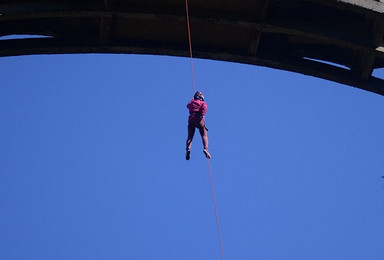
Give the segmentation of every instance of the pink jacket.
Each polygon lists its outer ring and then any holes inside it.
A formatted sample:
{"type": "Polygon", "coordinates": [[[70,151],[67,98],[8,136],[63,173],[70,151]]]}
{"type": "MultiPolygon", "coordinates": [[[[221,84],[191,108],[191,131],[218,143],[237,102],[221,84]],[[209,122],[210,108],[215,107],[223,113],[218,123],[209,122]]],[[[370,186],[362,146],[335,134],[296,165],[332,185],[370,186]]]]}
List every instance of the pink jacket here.
{"type": "Polygon", "coordinates": [[[207,105],[204,101],[192,99],[187,105],[187,107],[189,110],[189,119],[200,119],[204,117],[207,111],[207,105]]]}

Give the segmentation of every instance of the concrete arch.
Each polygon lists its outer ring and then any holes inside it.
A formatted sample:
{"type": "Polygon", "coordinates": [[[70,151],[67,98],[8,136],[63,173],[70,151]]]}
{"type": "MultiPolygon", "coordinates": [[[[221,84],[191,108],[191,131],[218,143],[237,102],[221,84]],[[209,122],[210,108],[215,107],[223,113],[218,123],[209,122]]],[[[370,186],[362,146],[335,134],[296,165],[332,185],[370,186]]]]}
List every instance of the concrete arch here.
{"type": "MultiPolygon", "coordinates": [[[[189,0],[189,5],[194,57],[258,65],[300,73],[326,79],[384,95],[384,80],[372,76],[373,69],[384,68],[384,0],[371,0],[189,0]]],[[[44,54],[89,53],[120,53],[189,56],[188,41],[184,0],[164,0],[160,1],[142,0],[42,0],[36,1],[14,0],[4,0],[0,5],[0,38],[0,56],[44,54]],[[39,37],[16,39],[8,39],[3,36],[16,35],[45,36],[39,37]]]]}

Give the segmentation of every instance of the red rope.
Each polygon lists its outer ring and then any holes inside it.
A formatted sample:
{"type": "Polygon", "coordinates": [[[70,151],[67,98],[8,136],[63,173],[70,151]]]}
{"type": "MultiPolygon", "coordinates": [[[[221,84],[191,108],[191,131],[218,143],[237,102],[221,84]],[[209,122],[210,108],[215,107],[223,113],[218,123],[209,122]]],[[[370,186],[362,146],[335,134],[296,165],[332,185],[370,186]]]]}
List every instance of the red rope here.
{"type": "Polygon", "coordinates": [[[190,55],[191,69],[192,75],[193,93],[197,92],[196,91],[196,86],[195,81],[194,68],[193,61],[192,46],[191,33],[189,17],[188,0],[185,0],[186,11],[187,23],[188,32],[189,48],[190,55]]]}
{"type": "Polygon", "coordinates": [[[210,160],[208,159],[207,158],[208,164],[209,173],[211,186],[213,197],[214,207],[215,211],[217,228],[218,232],[220,246],[221,252],[222,260],[224,260],[224,254],[222,240],[220,228],[219,223],[218,210],[217,206],[215,193],[212,174],[210,163],[210,160]]]}
{"type": "MultiPolygon", "coordinates": [[[[224,260],[224,254],[222,240],[220,228],[219,223],[218,211],[217,206],[215,193],[212,174],[210,163],[210,159],[207,159],[211,186],[213,198],[216,221],[218,233],[221,252],[222,260],[224,260]]],[[[192,77],[193,89],[194,93],[196,92],[195,79],[193,61],[192,46],[191,33],[189,15],[188,4],[188,0],[185,0],[186,10],[187,22],[188,32],[189,48],[191,65],[192,77]]]]}

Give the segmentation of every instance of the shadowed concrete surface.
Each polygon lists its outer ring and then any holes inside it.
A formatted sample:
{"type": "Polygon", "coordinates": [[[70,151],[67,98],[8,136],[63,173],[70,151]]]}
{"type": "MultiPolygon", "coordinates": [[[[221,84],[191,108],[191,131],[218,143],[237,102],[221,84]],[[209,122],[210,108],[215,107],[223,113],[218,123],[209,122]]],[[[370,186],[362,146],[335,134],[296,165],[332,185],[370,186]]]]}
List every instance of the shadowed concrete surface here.
{"type": "MultiPolygon", "coordinates": [[[[384,96],[384,80],[372,76],[373,70],[384,67],[384,0],[189,0],[189,10],[194,57],[265,66],[309,75],[364,89],[384,96]]],[[[189,56],[188,38],[186,19],[185,0],[28,0],[3,0],[0,4],[0,56],[44,54],[91,53],[115,53],[189,56]],[[5,37],[11,35],[20,35],[20,37],[5,37]]]]}

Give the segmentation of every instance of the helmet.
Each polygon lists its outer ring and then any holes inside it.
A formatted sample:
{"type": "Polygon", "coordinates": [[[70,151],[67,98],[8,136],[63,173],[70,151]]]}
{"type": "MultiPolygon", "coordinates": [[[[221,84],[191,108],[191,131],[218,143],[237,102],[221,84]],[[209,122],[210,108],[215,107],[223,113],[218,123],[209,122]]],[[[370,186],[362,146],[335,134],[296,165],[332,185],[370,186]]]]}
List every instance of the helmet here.
{"type": "Polygon", "coordinates": [[[194,100],[198,100],[196,99],[203,101],[204,101],[204,97],[202,92],[198,91],[194,94],[194,100]]]}

